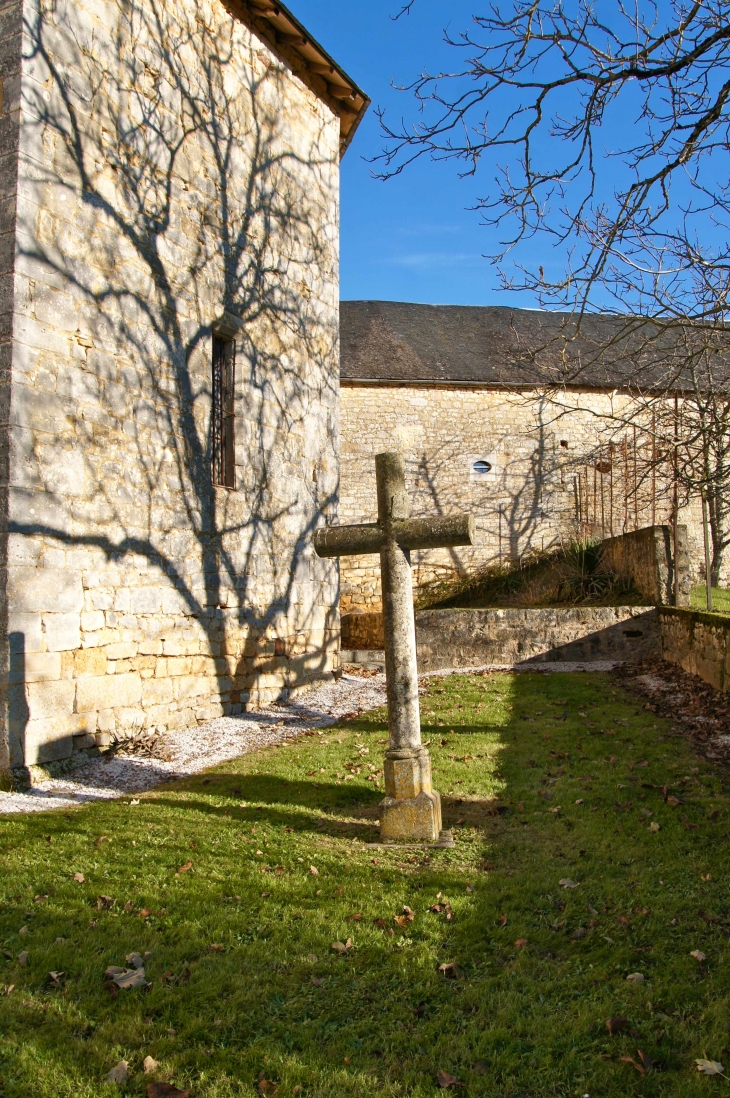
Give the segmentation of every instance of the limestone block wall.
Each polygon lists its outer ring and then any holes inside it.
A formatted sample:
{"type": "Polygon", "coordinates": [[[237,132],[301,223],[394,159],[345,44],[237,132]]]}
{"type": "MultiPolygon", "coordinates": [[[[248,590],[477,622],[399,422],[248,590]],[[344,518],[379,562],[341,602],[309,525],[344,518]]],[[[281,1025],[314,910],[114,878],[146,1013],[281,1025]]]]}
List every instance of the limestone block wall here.
{"type": "Polygon", "coordinates": [[[19,145],[0,176],[0,211],[17,205],[12,228],[14,269],[1,294],[13,325],[6,437],[9,443],[4,582],[1,768],[47,763],[112,736],[192,724],[303,688],[338,666],[337,565],[314,558],[312,529],[335,518],[338,480],[338,258],[339,118],[246,26],[217,1],[25,0],[21,77],[20,6],[0,9],[0,34],[13,43],[2,55],[3,115],[19,120],[19,145]],[[235,488],[212,487],[210,440],[212,335],[235,340],[235,488]]]}
{"type": "MultiPolygon", "coordinates": [[[[518,665],[578,661],[636,661],[659,655],[659,620],[657,610],[651,607],[583,607],[522,609],[515,608],[420,610],[415,615],[419,671],[426,672],[440,669],[492,665],[518,665]]],[[[377,612],[356,612],[342,616],[343,659],[355,658],[362,662],[377,656],[384,643],[382,614],[377,612]]]]}
{"type": "MultiPolygon", "coordinates": [[[[616,413],[625,397],[600,391],[575,391],[563,395],[560,409],[534,392],[518,393],[480,387],[433,385],[343,383],[341,391],[341,487],[340,522],[373,522],[377,515],[373,456],[391,448],[405,453],[406,475],[414,515],[471,511],[476,517],[477,541],[474,547],[413,552],[414,584],[464,575],[485,564],[513,562],[533,550],[548,549],[578,533],[574,476],[600,441],[601,415],[616,413]],[[489,473],[476,475],[472,465],[481,458],[491,465],[489,473]]],[[[350,557],[341,560],[341,611],[378,609],[381,604],[378,557],[350,557]]],[[[700,561],[701,531],[698,511],[694,508],[679,513],[688,530],[692,560],[700,561]]],[[[656,522],[667,522],[672,499],[666,493],[657,501],[656,522]]],[[[616,501],[616,525],[620,530],[622,501],[616,501]]]]}

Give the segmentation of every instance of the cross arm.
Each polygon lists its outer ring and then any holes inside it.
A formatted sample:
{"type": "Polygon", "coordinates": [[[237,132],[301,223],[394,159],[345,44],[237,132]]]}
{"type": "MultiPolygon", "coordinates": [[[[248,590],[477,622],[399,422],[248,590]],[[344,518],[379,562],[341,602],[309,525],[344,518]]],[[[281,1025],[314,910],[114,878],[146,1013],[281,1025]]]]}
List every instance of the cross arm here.
{"type": "MultiPolygon", "coordinates": [[[[408,550],[426,549],[464,545],[473,545],[475,540],[475,527],[473,515],[468,514],[396,521],[390,527],[392,535],[401,548],[408,550]]],[[[360,524],[326,527],[314,532],[314,547],[318,557],[335,557],[376,553],[380,551],[387,535],[379,524],[360,524]]]]}
{"type": "Polygon", "coordinates": [[[325,527],[316,531],[314,537],[314,546],[316,554],[320,557],[335,557],[353,555],[379,553],[384,539],[383,532],[380,526],[376,524],[360,524],[325,527]]]}
{"type": "Polygon", "coordinates": [[[403,549],[412,550],[468,545],[473,545],[475,541],[475,522],[472,514],[460,514],[448,516],[438,516],[430,518],[411,519],[394,522],[392,527],[394,538],[403,549]]]}

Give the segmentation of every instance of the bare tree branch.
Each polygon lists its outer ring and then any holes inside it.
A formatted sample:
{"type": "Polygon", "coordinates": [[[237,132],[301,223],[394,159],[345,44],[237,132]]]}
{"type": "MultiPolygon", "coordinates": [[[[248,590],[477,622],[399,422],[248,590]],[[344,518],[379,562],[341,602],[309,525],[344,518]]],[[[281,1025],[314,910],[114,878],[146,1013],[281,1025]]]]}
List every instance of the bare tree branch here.
{"type": "Polygon", "coordinates": [[[390,16],[391,21],[397,21],[404,15],[409,15],[414,5],[415,0],[409,0],[397,13],[395,16],[390,16]]]}

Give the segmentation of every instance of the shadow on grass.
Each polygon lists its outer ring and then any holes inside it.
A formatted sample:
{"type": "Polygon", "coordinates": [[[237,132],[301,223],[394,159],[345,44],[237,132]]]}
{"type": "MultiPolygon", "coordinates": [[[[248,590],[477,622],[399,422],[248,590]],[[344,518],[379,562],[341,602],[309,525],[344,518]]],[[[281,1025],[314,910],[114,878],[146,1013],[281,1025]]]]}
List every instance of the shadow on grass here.
{"type": "MultiPolygon", "coordinates": [[[[284,1098],[297,1088],[317,1098],[432,1098],[439,1068],[456,1076],[476,1098],[569,1098],[577,1094],[690,1098],[706,1094],[707,1081],[698,1077],[691,1056],[726,1056],[729,981],[721,964],[699,967],[690,949],[722,959],[729,925],[724,887],[729,859],[705,813],[707,800],[729,809],[727,794],[686,784],[682,793],[667,769],[675,763],[688,775],[695,760],[684,744],[673,744],[607,676],[522,674],[507,680],[503,722],[452,724],[433,745],[445,816],[458,836],[455,851],[374,851],[335,841],[372,836],[382,792],[361,781],[343,785],[272,772],[282,766],[283,752],[257,756],[270,774],[210,773],[155,793],[131,811],[114,805],[81,809],[78,820],[124,819],[114,846],[95,847],[84,862],[79,845],[45,847],[42,834],[52,818],[20,825],[64,870],[48,923],[46,968],[69,969],[70,1006],[80,1006],[99,1022],[91,1062],[62,1020],[63,998],[56,992],[60,1012],[41,1027],[32,1027],[21,997],[0,1000],[37,1061],[54,1051],[69,1078],[99,1079],[111,1065],[109,1048],[136,1048],[144,1016],[150,1051],[179,1085],[198,1086],[205,1072],[205,1096],[228,1098],[227,1078],[236,1078],[244,1095],[255,1095],[263,1072],[284,1098]],[[108,1004],[101,1000],[100,973],[131,949],[153,949],[151,990],[108,1004]],[[102,887],[118,898],[115,911],[94,913],[94,955],[85,976],[74,953],[49,944],[64,931],[61,912],[86,929],[91,904],[102,887]],[[130,870],[111,859],[126,850],[124,828],[138,827],[137,839],[154,820],[158,826],[157,877],[132,860],[130,870]],[[239,827],[258,825],[265,857],[289,863],[280,875],[241,853],[239,827]],[[659,1066],[642,1075],[622,1057],[636,1058],[639,1047],[659,1066]],[[673,810],[662,798],[663,781],[670,781],[684,803],[673,810]],[[458,779],[480,791],[457,798],[444,792],[458,779]],[[604,1021],[622,1015],[628,1024],[612,1038],[604,1021]],[[70,877],[78,867],[89,877],[89,897],[70,877]],[[350,937],[355,947],[338,957],[329,944],[350,937]],[[165,970],[182,979],[189,967],[189,986],[161,978],[165,970]],[[143,922],[137,909],[144,903],[156,914],[143,922]],[[645,984],[626,983],[626,975],[642,972],[645,984]],[[138,913],[120,915],[128,895],[138,913]],[[192,873],[174,873],[190,857],[192,873]],[[404,903],[416,914],[403,926],[404,903]],[[661,822],[659,833],[650,833],[647,819],[661,822]],[[469,757],[489,751],[489,763],[469,757]]],[[[477,705],[483,682],[464,678],[453,687],[477,705]]],[[[20,897],[6,928],[15,932],[25,917],[20,897]]],[[[143,1094],[138,1054],[133,1094],[143,1094]]],[[[30,937],[40,949],[40,924],[30,937]]]]}
{"type": "MultiPolygon", "coordinates": [[[[372,843],[379,840],[378,826],[379,808],[384,794],[382,789],[303,780],[292,780],[269,774],[243,775],[212,774],[207,777],[173,787],[180,795],[175,799],[156,794],[153,803],[177,811],[190,811],[249,824],[265,819],[270,824],[292,828],[293,832],[320,834],[347,838],[358,837],[372,843]],[[189,795],[201,791],[201,785],[209,798],[225,798],[231,803],[221,803],[189,795]],[[296,811],[296,805],[308,811],[296,811]]],[[[479,823],[509,811],[500,799],[471,796],[457,797],[441,794],[444,823],[479,823]]]]}

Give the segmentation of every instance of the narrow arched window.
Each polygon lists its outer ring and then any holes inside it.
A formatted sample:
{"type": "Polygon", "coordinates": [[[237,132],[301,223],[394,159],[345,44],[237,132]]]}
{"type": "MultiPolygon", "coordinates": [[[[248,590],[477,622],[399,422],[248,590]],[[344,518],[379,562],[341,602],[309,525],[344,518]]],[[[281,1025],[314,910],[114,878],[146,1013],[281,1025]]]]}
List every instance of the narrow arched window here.
{"type": "Polygon", "coordinates": [[[234,411],[235,342],[214,334],[212,348],[212,405],[211,440],[212,478],[214,485],[235,488],[234,411]]]}

